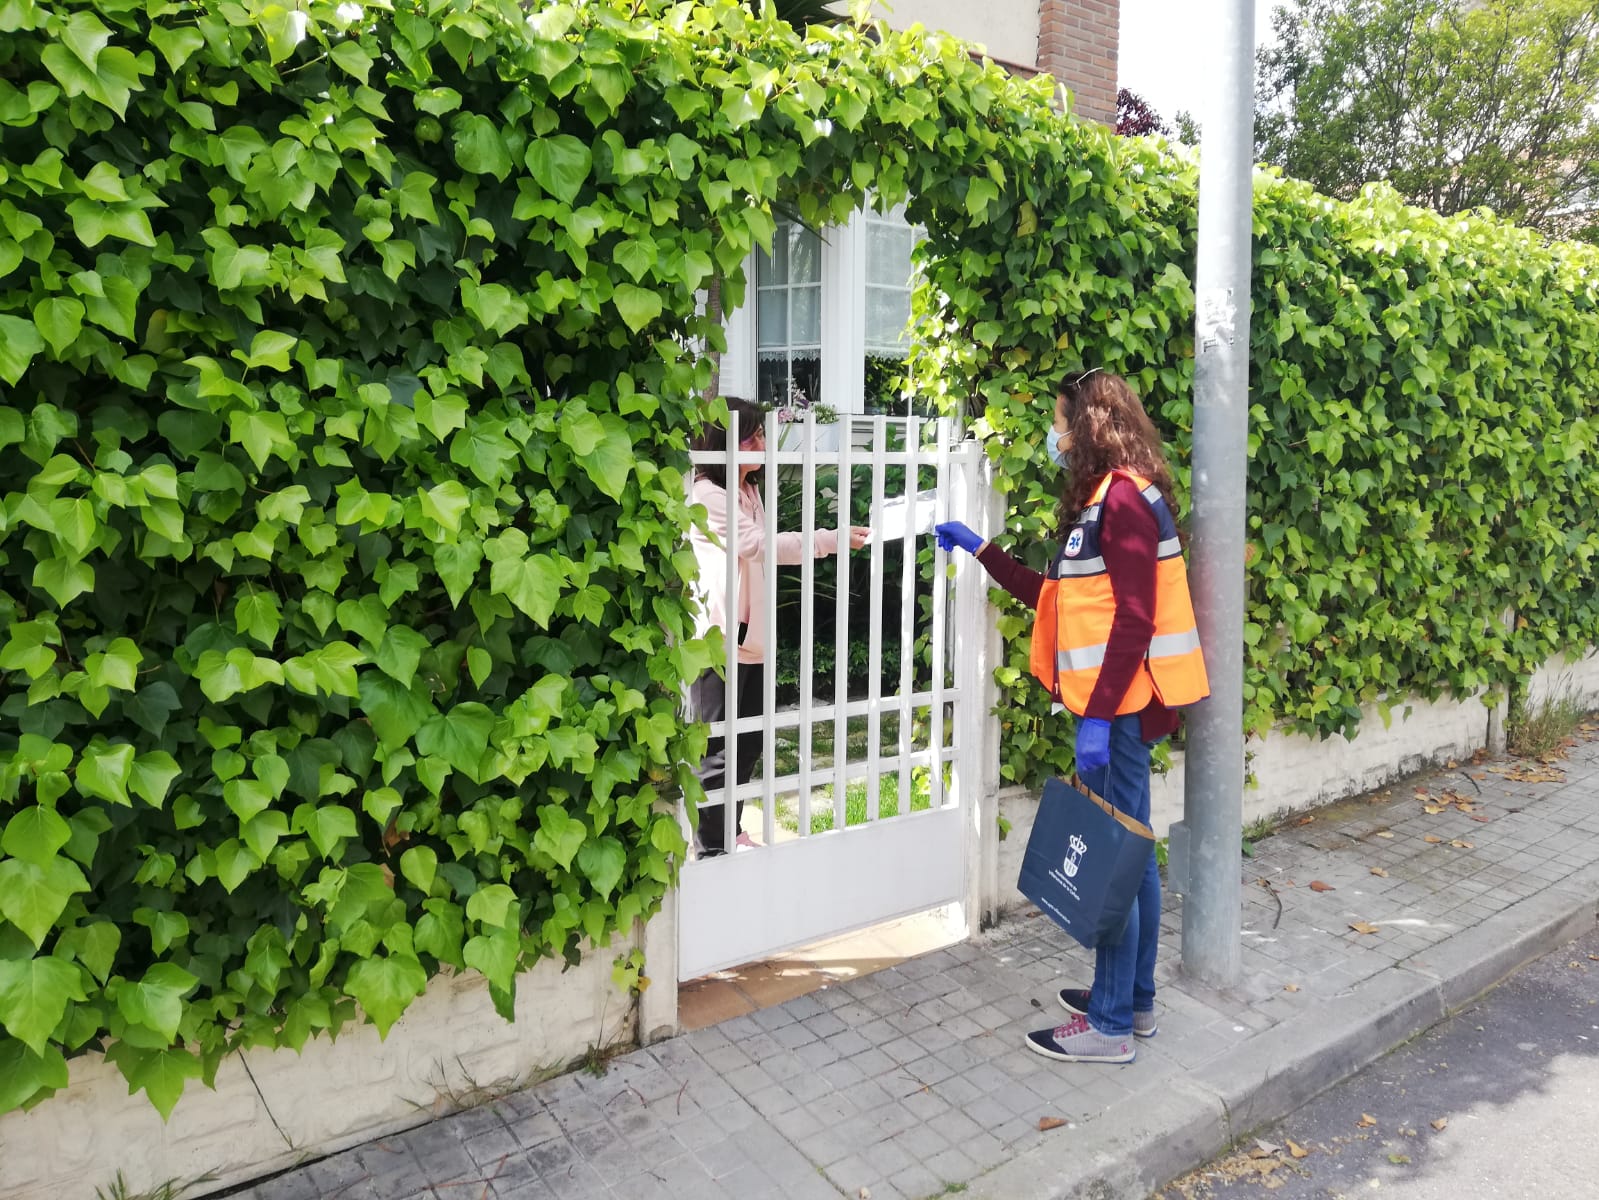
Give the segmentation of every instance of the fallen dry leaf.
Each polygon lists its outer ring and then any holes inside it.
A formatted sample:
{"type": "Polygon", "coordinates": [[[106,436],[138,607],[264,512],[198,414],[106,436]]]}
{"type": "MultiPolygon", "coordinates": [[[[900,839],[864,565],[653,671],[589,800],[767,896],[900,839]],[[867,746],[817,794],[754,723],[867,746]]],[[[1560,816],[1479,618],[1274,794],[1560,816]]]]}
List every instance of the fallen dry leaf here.
{"type": "Polygon", "coordinates": [[[1296,1159],[1301,1159],[1307,1156],[1309,1151],[1296,1143],[1290,1139],[1286,1140],[1287,1147],[1291,1156],[1296,1159]]]}
{"type": "Polygon", "coordinates": [[[1357,1123],[1357,1127],[1366,1128],[1375,1126],[1377,1123],[1375,1118],[1367,1113],[1363,1113],[1357,1123]]]}
{"type": "Polygon", "coordinates": [[[1423,811],[1429,815],[1436,815],[1445,811],[1445,807],[1432,804],[1424,804],[1423,811]]]}
{"type": "Polygon", "coordinates": [[[1299,985],[1293,983],[1285,984],[1283,990],[1290,993],[1297,993],[1300,989],[1299,985]]]}
{"type": "Polygon", "coordinates": [[[1478,780],[1482,780],[1486,779],[1486,772],[1471,772],[1471,778],[1478,780]]]}
{"type": "Polygon", "coordinates": [[[1350,922],[1348,927],[1358,933],[1365,934],[1374,934],[1380,931],[1380,926],[1362,921],[1350,922]]]}
{"type": "Polygon", "coordinates": [[[1038,1131],[1047,1131],[1062,1127],[1068,1123],[1065,1119],[1057,1117],[1046,1116],[1039,1119],[1037,1125],[1038,1131]]]}
{"type": "Polygon", "coordinates": [[[1370,870],[1370,874],[1380,877],[1388,877],[1388,873],[1385,868],[1379,867],[1372,867],[1370,870]]]}
{"type": "Polygon", "coordinates": [[[1466,849],[1473,849],[1475,844],[1459,839],[1454,839],[1449,843],[1453,848],[1466,849]]]}
{"type": "Polygon", "coordinates": [[[1478,823],[1490,823],[1492,818],[1486,815],[1478,814],[1474,814],[1469,815],[1471,820],[1478,823]]]}
{"type": "Polygon", "coordinates": [[[1423,840],[1427,843],[1432,844],[1441,844],[1443,840],[1442,838],[1434,835],[1426,835],[1423,840]]]}
{"type": "Polygon", "coordinates": [[[1387,1160],[1396,1165],[1408,1165],[1411,1161],[1410,1156],[1398,1153],[1390,1153],[1387,1160]]]}
{"type": "Polygon", "coordinates": [[[1296,821],[1296,825],[1301,826],[1307,825],[1316,821],[1316,816],[1304,816],[1296,821]]]}
{"type": "Polygon", "coordinates": [[[1447,1117],[1442,1117],[1429,1123],[1436,1131],[1442,1131],[1447,1127],[1449,1122],[1447,1117]]]}
{"type": "Polygon", "coordinates": [[[1336,890],[1334,886],[1319,880],[1314,880],[1309,885],[1311,890],[1318,893],[1336,890]]]}
{"type": "Polygon", "coordinates": [[[1376,832],[1375,836],[1382,838],[1392,839],[1396,835],[1390,830],[1384,830],[1376,832]]]}

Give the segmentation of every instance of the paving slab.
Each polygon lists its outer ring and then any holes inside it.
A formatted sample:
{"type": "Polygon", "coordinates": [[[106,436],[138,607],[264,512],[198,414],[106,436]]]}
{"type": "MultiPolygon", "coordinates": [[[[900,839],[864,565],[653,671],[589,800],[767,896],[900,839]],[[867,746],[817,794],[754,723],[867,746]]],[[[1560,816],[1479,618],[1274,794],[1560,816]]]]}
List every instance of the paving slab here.
{"type": "Polygon", "coordinates": [[[571,1074],[235,1191],[250,1200],[380,1195],[578,1200],[647,1197],[920,1200],[954,1189],[989,1200],[1140,1199],[1260,1126],[1277,1119],[1470,1000],[1527,961],[1593,927],[1599,903],[1599,741],[1572,747],[1558,782],[1519,781],[1513,760],[1437,771],[1291,821],[1242,862],[1243,969],[1237,986],[1216,990],[1180,971],[1181,896],[1167,896],[1157,977],[1160,1030],[1127,1066],[1050,1063],[1024,1049],[1024,1033],[1064,1019],[1054,992],[1090,982],[1092,957],[1035,912],[1014,915],[981,937],[612,1059],[603,1075],[571,1074]]]}

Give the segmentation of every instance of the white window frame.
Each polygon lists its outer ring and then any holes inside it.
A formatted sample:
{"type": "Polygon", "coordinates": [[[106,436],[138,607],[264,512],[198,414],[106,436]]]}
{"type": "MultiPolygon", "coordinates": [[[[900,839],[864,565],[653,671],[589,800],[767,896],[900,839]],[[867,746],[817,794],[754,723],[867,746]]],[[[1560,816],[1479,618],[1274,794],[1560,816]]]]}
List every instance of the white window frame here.
{"type": "MultiPolygon", "coordinates": [[[[821,337],[820,396],[813,399],[844,415],[865,412],[864,384],[865,378],[866,214],[857,210],[846,224],[821,229],[821,337]]],[[[742,264],[747,282],[745,304],[723,315],[728,347],[722,358],[720,378],[721,394],[753,398],[758,390],[758,298],[756,254],[752,253],[742,264]]]]}

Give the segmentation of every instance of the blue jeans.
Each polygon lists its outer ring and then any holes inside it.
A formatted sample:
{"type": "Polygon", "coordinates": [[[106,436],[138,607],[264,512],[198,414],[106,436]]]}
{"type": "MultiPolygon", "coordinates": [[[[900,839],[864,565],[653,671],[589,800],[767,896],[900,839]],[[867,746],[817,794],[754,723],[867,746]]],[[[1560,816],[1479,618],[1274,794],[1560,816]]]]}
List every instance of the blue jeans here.
{"type": "MultiPolygon", "coordinates": [[[[1157,861],[1152,849],[1126,926],[1118,942],[1098,946],[1088,1014],[1089,1025],[1107,1036],[1124,1037],[1132,1033],[1134,1011],[1151,1011],[1154,1005],[1154,977],[1160,921],[1161,895],[1157,861]]],[[[1109,767],[1082,777],[1084,782],[1117,809],[1146,824],[1150,818],[1150,746],[1142,740],[1140,715],[1128,714],[1112,720],[1109,767]]]]}

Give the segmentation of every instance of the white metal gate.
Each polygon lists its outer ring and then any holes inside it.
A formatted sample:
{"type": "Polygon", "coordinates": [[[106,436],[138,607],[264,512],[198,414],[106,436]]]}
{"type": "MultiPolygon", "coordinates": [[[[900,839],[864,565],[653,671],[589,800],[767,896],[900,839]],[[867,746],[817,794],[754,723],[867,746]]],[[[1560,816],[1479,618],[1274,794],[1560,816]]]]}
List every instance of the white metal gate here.
{"type": "MultiPolygon", "coordinates": [[[[685,979],[909,913],[967,901],[973,855],[964,816],[977,775],[967,756],[985,740],[974,736],[963,750],[962,715],[962,683],[973,693],[968,671],[956,671],[961,642],[981,633],[983,587],[962,587],[959,613],[948,553],[936,549],[931,527],[938,521],[963,518],[975,526],[977,446],[952,444],[952,425],[912,419],[843,417],[837,426],[817,426],[811,416],[784,426],[768,414],[765,449],[740,450],[737,426],[729,430],[727,455],[697,452],[694,461],[723,463],[730,482],[739,479],[738,464],[761,463],[768,548],[779,533],[779,476],[800,482],[803,551],[799,624],[782,635],[798,641],[798,705],[778,712],[776,671],[778,567],[767,560],[764,695],[760,716],[734,719],[736,704],[711,732],[726,737],[726,779],[737,778],[737,732],[760,729],[764,749],[755,778],[736,790],[754,845],[734,845],[732,799],[725,791],[709,798],[727,804],[728,853],[684,864],[678,908],[679,979],[685,979]],[[839,530],[838,585],[830,601],[834,619],[834,684],[829,695],[816,694],[812,669],[817,605],[812,537],[818,527],[839,530]],[[850,583],[863,583],[869,610],[865,695],[848,695],[849,656],[850,583]],[[872,539],[864,549],[846,554],[852,490],[870,487],[872,539]],[[897,621],[884,611],[886,547],[903,537],[898,574],[901,609],[897,621]],[[817,515],[818,474],[834,476],[833,514],[817,515]],[[898,683],[885,688],[881,665],[888,645],[899,653],[898,683]],[[917,641],[926,644],[931,669],[917,678],[917,641]],[[893,467],[904,468],[903,485],[890,489],[885,480],[893,467]],[[932,546],[932,571],[919,566],[917,549],[932,546]],[[815,752],[831,733],[831,755],[815,752]]],[[[728,487],[728,577],[702,581],[701,587],[724,587],[736,613],[737,487],[728,487]]],[[[737,639],[728,636],[726,671],[733,678],[737,639]]],[[[963,554],[961,572],[982,570],[963,554]]]]}

